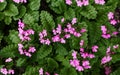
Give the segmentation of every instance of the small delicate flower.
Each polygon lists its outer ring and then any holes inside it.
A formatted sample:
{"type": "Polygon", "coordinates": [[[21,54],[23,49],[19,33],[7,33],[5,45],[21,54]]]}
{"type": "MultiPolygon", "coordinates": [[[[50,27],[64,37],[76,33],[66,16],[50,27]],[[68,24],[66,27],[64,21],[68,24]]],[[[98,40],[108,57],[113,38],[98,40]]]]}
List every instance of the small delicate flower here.
{"type": "Polygon", "coordinates": [[[116,49],[120,46],[117,44],[118,45],[114,45],[113,48],[116,49]]]}
{"type": "Polygon", "coordinates": [[[66,4],[69,5],[73,4],[72,3],[72,1],[70,0],[66,0],[66,4]]]}
{"type": "Polygon", "coordinates": [[[111,67],[105,67],[105,73],[106,75],[110,75],[111,71],[111,67]]]}
{"type": "Polygon", "coordinates": [[[1,68],[0,71],[2,74],[7,75],[8,73],[7,69],[5,68],[1,68]]]}
{"type": "Polygon", "coordinates": [[[80,71],[78,72],[84,71],[84,68],[82,66],[78,66],[77,65],[76,70],[80,71]]]}
{"type": "Polygon", "coordinates": [[[0,0],[0,2],[4,2],[4,0],[0,0]]]}
{"type": "Polygon", "coordinates": [[[101,26],[102,33],[105,34],[106,34],[107,30],[108,29],[104,26],[101,26]]]}
{"type": "Polygon", "coordinates": [[[95,55],[93,54],[88,54],[88,57],[92,59],[93,58],[95,58],[95,55]]]}
{"type": "Polygon", "coordinates": [[[29,52],[34,53],[36,51],[35,47],[29,47],[28,53],[29,52]]]}
{"type": "Polygon", "coordinates": [[[6,62],[11,62],[12,60],[12,58],[9,58],[4,61],[6,62]]]}
{"type": "Polygon", "coordinates": [[[108,56],[104,56],[101,61],[101,64],[104,64],[111,61],[112,60],[112,56],[111,58],[108,54],[108,56]]]}
{"type": "Polygon", "coordinates": [[[70,60],[70,65],[74,67],[80,66],[79,65],[79,63],[80,61],[76,59],[72,59],[74,60],[70,60]]]}
{"type": "Polygon", "coordinates": [[[113,19],[114,20],[110,20],[110,24],[115,25],[117,24],[117,21],[113,19]]]}
{"type": "Polygon", "coordinates": [[[66,40],[63,38],[61,38],[60,41],[62,43],[66,43],[66,40]]]}
{"type": "Polygon", "coordinates": [[[84,48],[80,48],[80,52],[84,52],[84,48]]]}
{"type": "Polygon", "coordinates": [[[83,33],[87,31],[84,27],[83,29],[80,30],[81,33],[83,33]]]}
{"type": "Polygon", "coordinates": [[[84,40],[81,40],[79,44],[80,44],[81,48],[84,44],[84,40]]]}
{"type": "Polygon", "coordinates": [[[102,37],[106,39],[108,39],[112,36],[109,34],[102,34],[102,37]]]}
{"type": "Polygon", "coordinates": [[[91,68],[90,64],[88,60],[84,60],[86,61],[82,61],[82,66],[86,69],[87,69],[91,68]]]}
{"type": "Polygon", "coordinates": [[[85,6],[89,5],[89,0],[83,0],[83,5],[85,6]]]}
{"type": "Polygon", "coordinates": [[[116,35],[119,33],[116,31],[111,34],[116,35]]]}
{"type": "Polygon", "coordinates": [[[25,51],[24,54],[29,57],[33,56],[28,52],[25,51]]]}
{"type": "Polygon", "coordinates": [[[114,16],[113,12],[109,12],[108,15],[108,19],[110,20],[114,18],[114,16]]]}
{"type": "Polygon", "coordinates": [[[8,74],[14,74],[14,70],[8,70],[8,74]]]}
{"type": "Polygon", "coordinates": [[[50,73],[49,72],[45,72],[45,75],[50,75],[50,73]]]}
{"type": "Polygon", "coordinates": [[[72,23],[73,26],[76,22],[77,24],[77,18],[73,18],[71,23],[72,23]]]}
{"type": "Polygon", "coordinates": [[[92,46],[92,52],[97,52],[98,50],[97,51],[98,47],[97,45],[94,46],[92,46]]]}
{"type": "Polygon", "coordinates": [[[77,57],[77,52],[75,51],[72,52],[73,59],[76,59],[77,57]]]}
{"type": "Polygon", "coordinates": [[[43,69],[41,67],[39,70],[39,75],[43,75],[43,69]]]}
{"type": "Polygon", "coordinates": [[[78,7],[82,7],[83,6],[83,2],[80,0],[76,0],[77,5],[78,7]]]}
{"type": "Polygon", "coordinates": [[[62,24],[63,23],[65,19],[63,17],[61,20],[62,24]]]}

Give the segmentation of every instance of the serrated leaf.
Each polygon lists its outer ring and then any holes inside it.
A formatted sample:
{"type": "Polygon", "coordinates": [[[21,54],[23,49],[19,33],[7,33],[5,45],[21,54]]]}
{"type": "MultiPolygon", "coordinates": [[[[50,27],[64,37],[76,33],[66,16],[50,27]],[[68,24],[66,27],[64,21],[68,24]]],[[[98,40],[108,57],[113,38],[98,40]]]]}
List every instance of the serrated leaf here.
{"type": "Polygon", "coordinates": [[[17,9],[19,9],[19,14],[13,17],[15,19],[13,20],[18,20],[24,16],[26,12],[26,7],[22,5],[23,6],[21,6],[17,9]]]}
{"type": "Polygon", "coordinates": [[[57,44],[56,48],[57,46],[56,53],[57,53],[62,56],[69,54],[68,53],[65,47],[60,44],[57,44]]]}
{"type": "Polygon", "coordinates": [[[58,68],[59,65],[58,64],[54,59],[50,58],[49,57],[47,61],[48,65],[48,71],[52,71],[50,72],[54,71],[54,69],[58,68]]]}
{"type": "Polygon", "coordinates": [[[13,4],[12,3],[7,6],[8,7],[4,12],[5,15],[8,16],[14,16],[18,15],[18,11],[17,7],[13,4]]]}
{"type": "Polygon", "coordinates": [[[0,11],[4,10],[7,4],[7,2],[5,0],[4,2],[0,2],[0,11]]]}
{"type": "Polygon", "coordinates": [[[66,67],[62,69],[60,75],[77,75],[77,73],[75,69],[73,68],[68,68],[66,67]]]}
{"type": "Polygon", "coordinates": [[[44,45],[43,44],[37,53],[37,60],[42,59],[49,55],[52,51],[52,46],[50,45],[51,46],[44,45]]]}
{"type": "Polygon", "coordinates": [[[16,62],[16,66],[19,67],[24,66],[24,65],[26,62],[26,58],[19,58],[16,62]]]}
{"type": "Polygon", "coordinates": [[[97,15],[97,12],[95,8],[91,5],[90,5],[86,7],[80,12],[81,15],[89,19],[95,19],[97,15]]]}
{"type": "Polygon", "coordinates": [[[12,18],[8,16],[6,16],[4,20],[5,24],[9,25],[12,21],[12,18]]]}
{"type": "Polygon", "coordinates": [[[20,41],[21,40],[17,38],[19,38],[18,35],[18,31],[12,30],[11,30],[9,35],[9,39],[13,42],[11,43],[16,43],[17,45],[20,41]]]}
{"type": "Polygon", "coordinates": [[[34,0],[30,2],[29,6],[31,10],[38,10],[40,6],[40,1],[42,0],[34,0]]]}
{"type": "Polygon", "coordinates": [[[23,21],[25,24],[34,24],[34,19],[32,15],[31,14],[27,14],[27,12],[24,16],[23,21]]]}
{"type": "Polygon", "coordinates": [[[74,9],[70,8],[66,11],[65,10],[64,17],[65,15],[65,19],[70,20],[75,17],[75,13],[74,9]]]}
{"type": "Polygon", "coordinates": [[[48,29],[46,30],[51,31],[53,28],[54,30],[55,24],[55,23],[52,16],[46,11],[41,11],[40,16],[41,21],[43,28],[44,29],[48,29]]]}
{"type": "Polygon", "coordinates": [[[2,49],[1,49],[0,53],[0,57],[8,57],[6,58],[11,57],[15,57],[15,53],[17,50],[17,45],[12,44],[10,45],[9,45],[5,47],[2,49]]]}

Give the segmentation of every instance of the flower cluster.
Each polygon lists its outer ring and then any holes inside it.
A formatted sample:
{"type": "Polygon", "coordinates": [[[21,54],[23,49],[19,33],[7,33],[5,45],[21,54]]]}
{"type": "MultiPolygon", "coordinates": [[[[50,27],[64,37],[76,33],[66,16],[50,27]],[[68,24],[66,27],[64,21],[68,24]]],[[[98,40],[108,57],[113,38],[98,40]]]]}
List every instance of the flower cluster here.
{"type": "Polygon", "coordinates": [[[111,35],[107,33],[107,29],[106,26],[101,26],[102,33],[102,37],[106,39],[108,39],[112,36],[111,35]]]}
{"type": "Polygon", "coordinates": [[[84,60],[82,61],[82,65],[80,65],[80,62],[77,58],[77,52],[75,51],[74,50],[72,54],[73,58],[74,59],[70,60],[70,65],[76,68],[77,71],[85,71],[83,70],[91,68],[90,64],[88,60],[84,60]]]}
{"type": "Polygon", "coordinates": [[[39,37],[40,43],[49,45],[50,44],[50,40],[47,38],[48,39],[44,38],[47,36],[47,32],[48,31],[44,30],[43,31],[39,33],[39,35],[40,39],[39,37]]]}
{"type": "Polygon", "coordinates": [[[109,12],[108,15],[107,15],[110,22],[110,24],[115,25],[117,24],[117,22],[114,18],[114,13],[113,12],[109,12]]]}
{"type": "Polygon", "coordinates": [[[6,68],[2,68],[1,67],[0,72],[5,75],[10,74],[14,75],[14,70],[10,69],[11,70],[7,70],[6,68]]]}
{"type": "Polygon", "coordinates": [[[96,4],[104,5],[105,3],[105,1],[103,0],[94,0],[96,4]]]}
{"type": "MultiPolygon", "coordinates": [[[[89,5],[89,0],[81,0],[83,1],[79,0],[76,0],[77,6],[79,6],[80,7],[89,5]]],[[[69,5],[73,4],[72,3],[72,1],[70,0],[66,0],[66,4],[69,5]]]]}
{"type": "MultiPolygon", "coordinates": [[[[76,3],[78,7],[86,6],[89,5],[89,0],[76,0],[76,3]]],[[[95,1],[95,5],[96,4],[104,5],[105,4],[105,0],[93,0],[95,1]]],[[[65,1],[67,5],[71,5],[72,4],[72,0],[65,0],[65,1]]]]}
{"type": "Polygon", "coordinates": [[[27,0],[12,0],[16,3],[27,3],[27,0]]]}
{"type": "MultiPolygon", "coordinates": [[[[40,68],[39,71],[39,75],[49,75],[51,74],[49,72],[45,72],[45,74],[44,73],[43,68],[40,68]]],[[[56,73],[55,73],[54,75],[60,75],[56,73]]]]}
{"type": "Polygon", "coordinates": [[[0,0],[0,2],[4,2],[4,0],[0,0]]]}
{"type": "MultiPolygon", "coordinates": [[[[30,35],[33,35],[34,33],[35,32],[31,29],[25,30],[24,31],[25,25],[20,19],[18,23],[18,28],[19,34],[18,35],[22,42],[31,40],[30,35]]],[[[33,56],[30,54],[33,53],[36,51],[35,47],[31,46],[31,48],[30,46],[28,50],[24,49],[22,48],[24,48],[23,44],[19,43],[18,45],[18,49],[20,54],[23,55],[23,54],[29,57],[33,56]]]]}

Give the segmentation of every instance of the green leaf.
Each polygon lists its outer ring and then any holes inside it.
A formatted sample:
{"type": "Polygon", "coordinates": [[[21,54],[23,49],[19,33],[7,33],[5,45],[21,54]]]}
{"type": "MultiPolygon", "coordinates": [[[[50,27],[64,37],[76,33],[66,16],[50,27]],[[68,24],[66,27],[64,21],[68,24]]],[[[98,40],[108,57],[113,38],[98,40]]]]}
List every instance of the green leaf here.
{"type": "Polygon", "coordinates": [[[5,47],[2,49],[1,49],[0,53],[0,57],[8,57],[6,58],[11,57],[15,57],[17,55],[15,54],[18,49],[17,50],[17,45],[12,44],[10,45],[9,45],[5,47]]]}
{"type": "Polygon", "coordinates": [[[0,12],[0,21],[4,19],[5,16],[4,13],[0,12]]]}
{"type": "Polygon", "coordinates": [[[38,69],[39,71],[39,67],[31,66],[27,66],[27,69],[26,67],[25,73],[21,74],[24,75],[39,75],[38,72],[39,74],[38,69]]]}
{"type": "Polygon", "coordinates": [[[24,66],[26,62],[26,58],[19,58],[16,62],[16,66],[19,67],[20,67],[24,66]]]}
{"type": "Polygon", "coordinates": [[[118,68],[118,69],[111,73],[110,75],[119,75],[120,73],[120,68],[118,68]]]}
{"type": "Polygon", "coordinates": [[[25,24],[34,24],[34,20],[35,20],[31,14],[27,14],[27,12],[24,16],[23,21],[25,24]]]}
{"type": "Polygon", "coordinates": [[[111,59],[112,63],[117,63],[115,62],[120,61],[120,53],[112,55],[112,61],[111,59]]]}
{"type": "Polygon", "coordinates": [[[70,67],[70,68],[65,67],[65,68],[62,69],[60,75],[77,75],[77,73],[75,69],[75,68],[70,67]]]}
{"type": "Polygon", "coordinates": [[[7,2],[5,0],[4,2],[0,2],[0,11],[4,10],[7,4],[7,2]]]}
{"type": "Polygon", "coordinates": [[[68,53],[65,47],[63,46],[61,45],[63,44],[57,44],[56,49],[57,47],[56,52],[57,53],[62,56],[69,54],[68,53]]]}
{"type": "Polygon", "coordinates": [[[52,71],[50,72],[54,71],[54,69],[58,68],[59,65],[58,64],[54,59],[50,58],[47,59],[48,67],[48,71],[52,71]]]}
{"type": "Polygon", "coordinates": [[[42,45],[38,52],[37,53],[37,60],[42,59],[49,55],[52,51],[52,46],[51,45],[47,46],[49,45],[42,45]]]}
{"type": "Polygon", "coordinates": [[[19,38],[18,35],[18,31],[12,30],[11,30],[9,35],[9,39],[13,42],[11,43],[16,43],[17,45],[20,41],[21,40],[17,38],[19,38]]]}
{"type": "Polygon", "coordinates": [[[21,6],[17,9],[19,9],[19,14],[13,17],[15,19],[13,20],[18,20],[24,16],[26,12],[26,7],[22,5],[23,6],[21,6]]]}
{"type": "Polygon", "coordinates": [[[55,23],[52,16],[46,11],[41,11],[40,16],[41,21],[43,28],[44,29],[48,29],[46,30],[51,31],[53,28],[54,30],[55,24],[55,23]]]}
{"type": "Polygon", "coordinates": [[[18,11],[17,7],[13,4],[12,3],[8,5],[6,10],[4,12],[5,15],[8,16],[14,16],[18,15],[18,11]]]}
{"type": "Polygon", "coordinates": [[[34,0],[30,2],[29,6],[31,10],[39,10],[40,5],[40,1],[42,0],[34,0]]]}
{"type": "Polygon", "coordinates": [[[12,21],[12,18],[8,16],[6,16],[4,20],[5,24],[9,25],[12,21]]]}
{"type": "Polygon", "coordinates": [[[96,10],[92,5],[89,5],[84,8],[82,9],[84,10],[81,10],[80,14],[85,17],[89,19],[95,19],[97,15],[97,11],[96,10]]]}
{"type": "Polygon", "coordinates": [[[75,13],[74,9],[70,8],[66,11],[65,10],[64,17],[65,15],[65,19],[70,20],[75,17],[75,13]]]}

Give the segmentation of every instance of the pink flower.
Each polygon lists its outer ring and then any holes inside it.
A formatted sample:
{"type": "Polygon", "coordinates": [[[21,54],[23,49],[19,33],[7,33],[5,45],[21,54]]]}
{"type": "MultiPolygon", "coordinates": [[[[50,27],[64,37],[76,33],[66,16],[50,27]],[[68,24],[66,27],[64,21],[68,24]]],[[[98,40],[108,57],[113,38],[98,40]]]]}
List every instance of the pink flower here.
{"type": "Polygon", "coordinates": [[[55,73],[54,75],[60,75],[56,73],[55,73]]]}
{"type": "Polygon", "coordinates": [[[54,36],[52,38],[53,43],[54,42],[59,42],[60,40],[60,36],[58,35],[54,36]]]}
{"type": "Polygon", "coordinates": [[[11,62],[12,60],[12,58],[9,58],[4,61],[6,62],[11,62]]]}
{"type": "Polygon", "coordinates": [[[78,7],[82,7],[83,3],[81,0],[76,0],[77,5],[78,7]]]}
{"type": "Polygon", "coordinates": [[[14,70],[8,70],[8,74],[14,74],[14,70]]]}
{"type": "Polygon", "coordinates": [[[76,59],[77,57],[77,52],[75,51],[72,52],[73,59],[76,59]]]}
{"type": "Polygon", "coordinates": [[[39,75],[43,75],[43,69],[41,67],[39,70],[39,75]]]}
{"type": "Polygon", "coordinates": [[[33,56],[28,52],[25,51],[24,54],[29,57],[33,56]]]}
{"type": "Polygon", "coordinates": [[[88,65],[90,64],[88,60],[84,60],[86,61],[82,61],[82,66],[86,69],[88,69],[92,67],[88,65]]]}
{"type": "Polygon", "coordinates": [[[48,39],[46,39],[45,42],[46,45],[50,45],[50,40],[48,39]]]}
{"type": "Polygon", "coordinates": [[[79,44],[80,44],[81,48],[84,44],[84,40],[81,40],[79,44]]]}
{"type": "Polygon", "coordinates": [[[72,23],[73,26],[76,22],[77,24],[77,18],[73,18],[71,23],[72,23]]]}
{"type": "Polygon", "coordinates": [[[61,38],[60,41],[62,43],[66,43],[66,40],[63,38],[61,38]]]}
{"type": "Polygon", "coordinates": [[[81,33],[83,33],[87,31],[87,30],[83,28],[83,29],[80,30],[81,33]]]}
{"type": "Polygon", "coordinates": [[[7,69],[5,68],[1,68],[0,71],[2,74],[7,75],[8,73],[7,69]]]}
{"type": "Polygon", "coordinates": [[[69,5],[73,4],[72,3],[72,1],[70,0],[66,0],[66,4],[69,5]]]}
{"type": "Polygon", "coordinates": [[[95,55],[93,54],[88,54],[88,57],[92,59],[93,58],[95,58],[95,55]]]}
{"type": "Polygon", "coordinates": [[[87,0],[83,0],[83,5],[85,6],[89,5],[89,1],[87,0]]]}
{"type": "Polygon", "coordinates": [[[65,19],[63,17],[61,20],[62,24],[63,23],[65,19]]]}
{"type": "Polygon", "coordinates": [[[120,46],[117,44],[118,45],[114,45],[113,48],[116,49],[120,46]]]}
{"type": "Polygon", "coordinates": [[[106,54],[109,55],[110,53],[111,48],[110,45],[107,49],[106,54]]]}
{"type": "MultiPolygon", "coordinates": [[[[23,29],[25,26],[25,25],[20,19],[18,22],[18,27],[23,29]]],[[[20,1],[16,0],[14,1],[18,1],[18,2],[20,1]]]]}
{"type": "Polygon", "coordinates": [[[114,20],[110,20],[110,24],[115,25],[117,24],[117,21],[113,19],[114,20]]]}
{"type": "Polygon", "coordinates": [[[65,34],[64,38],[65,37],[67,39],[71,37],[71,35],[69,34],[65,34]]]}
{"type": "Polygon", "coordinates": [[[84,52],[84,48],[80,48],[80,51],[83,52],[84,52]]]}
{"type": "Polygon", "coordinates": [[[105,3],[105,1],[103,0],[95,0],[96,5],[97,4],[104,5],[105,3]]]}
{"type": "Polygon", "coordinates": [[[47,31],[45,30],[43,30],[42,33],[44,37],[47,36],[47,31]]]}
{"type": "Polygon", "coordinates": [[[102,37],[106,39],[108,39],[112,36],[109,34],[102,34],[102,37]]]}
{"type": "Polygon", "coordinates": [[[104,64],[111,61],[112,59],[112,57],[108,56],[104,56],[101,61],[101,64],[104,64]]]}
{"type": "Polygon", "coordinates": [[[81,56],[81,57],[86,58],[87,58],[89,54],[86,52],[87,53],[83,52],[85,53],[80,52],[81,56]]]}
{"type": "Polygon", "coordinates": [[[4,2],[4,0],[0,0],[0,2],[4,2]]]}
{"type": "Polygon", "coordinates": [[[29,47],[28,53],[29,52],[34,53],[36,51],[35,47],[29,47]]]}
{"type": "Polygon", "coordinates": [[[49,72],[45,72],[45,75],[50,75],[50,73],[49,72]]]}
{"type": "Polygon", "coordinates": [[[92,46],[92,52],[97,52],[98,50],[97,51],[98,47],[97,45],[94,46],[92,46]]]}
{"type": "Polygon", "coordinates": [[[102,33],[105,34],[106,34],[107,30],[108,29],[104,26],[101,26],[102,33]]]}
{"type": "Polygon", "coordinates": [[[84,68],[82,66],[78,66],[77,65],[76,70],[80,71],[78,72],[84,71],[84,68]]]}
{"type": "Polygon", "coordinates": [[[70,65],[74,67],[80,66],[79,65],[79,63],[80,61],[76,59],[72,59],[74,60],[70,60],[70,65]]]}
{"type": "Polygon", "coordinates": [[[113,12],[109,12],[108,15],[108,19],[110,20],[114,18],[114,16],[113,12]]]}
{"type": "Polygon", "coordinates": [[[111,67],[105,67],[105,73],[106,75],[110,75],[111,71],[111,67]]]}
{"type": "Polygon", "coordinates": [[[119,33],[116,31],[111,34],[116,35],[119,33]]]}

